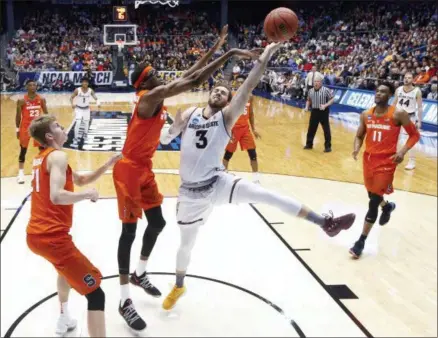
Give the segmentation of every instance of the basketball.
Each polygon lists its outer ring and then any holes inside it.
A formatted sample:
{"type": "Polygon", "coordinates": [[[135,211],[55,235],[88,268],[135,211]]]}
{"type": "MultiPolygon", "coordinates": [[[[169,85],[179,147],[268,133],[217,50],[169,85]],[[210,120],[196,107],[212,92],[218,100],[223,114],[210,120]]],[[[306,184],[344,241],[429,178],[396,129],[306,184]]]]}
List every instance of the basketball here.
{"type": "Polygon", "coordinates": [[[264,23],[264,31],[269,40],[276,42],[282,42],[287,41],[292,38],[295,34],[298,28],[298,18],[296,14],[291,10],[285,7],[281,7],[271,11],[266,17],[264,23]]]}

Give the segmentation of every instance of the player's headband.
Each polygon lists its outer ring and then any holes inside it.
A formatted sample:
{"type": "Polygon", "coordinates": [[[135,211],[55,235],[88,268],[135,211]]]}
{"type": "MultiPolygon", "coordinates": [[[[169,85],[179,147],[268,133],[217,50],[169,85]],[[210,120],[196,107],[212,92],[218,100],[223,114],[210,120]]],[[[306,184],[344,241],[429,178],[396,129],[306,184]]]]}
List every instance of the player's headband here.
{"type": "Polygon", "coordinates": [[[134,88],[138,89],[141,83],[149,78],[154,75],[155,75],[156,71],[155,70],[152,66],[149,66],[145,67],[139,77],[135,82],[133,86],[134,88]]]}

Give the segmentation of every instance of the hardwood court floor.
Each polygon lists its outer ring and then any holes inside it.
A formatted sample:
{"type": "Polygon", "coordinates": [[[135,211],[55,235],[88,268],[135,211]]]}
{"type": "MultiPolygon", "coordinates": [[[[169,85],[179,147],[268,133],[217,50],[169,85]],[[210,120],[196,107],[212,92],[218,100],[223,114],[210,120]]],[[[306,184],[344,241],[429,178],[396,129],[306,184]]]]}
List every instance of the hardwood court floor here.
{"type": "MultiPolygon", "coordinates": [[[[351,156],[354,132],[346,128],[342,123],[332,120],[333,153],[323,153],[323,134],[319,127],[313,151],[306,151],[302,149],[306,136],[308,121],[308,114],[302,112],[298,109],[262,98],[255,98],[256,126],[262,137],[257,143],[257,147],[260,171],[266,173],[272,173],[324,179],[362,184],[362,160],[354,161],[351,156]]],[[[397,189],[437,196],[437,159],[418,151],[417,158],[417,168],[413,171],[404,171],[404,164],[397,169],[394,185],[397,189]]],[[[17,173],[18,143],[15,136],[15,102],[6,96],[2,96],[1,107],[1,177],[15,176],[17,173]]],[[[105,153],[78,153],[68,150],[73,168],[83,170],[91,170],[103,163],[109,155],[105,153]]],[[[72,121],[72,109],[65,103],[60,106],[57,102],[68,102],[68,94],[54,94],[59,97],[55,100],[47,96],[49,112],[55,115],[64,126],[68,127],[72,121]]],[[[154,159],[154,168],[161,169],[177,169],[179,165],[179,152],[157,152],[154,159]]],[[[231,160],[230,170],[250,171],[249,161],[246,153],[238,151],[231,160]]],[[[111,110],[132,111],[127,99],[128,103],[108,104],[102,106],[101,110],[111,110]]],[[[30,173],[31,161],[27,160],[25,167],[25,172],[30,173]]],[[[34,155],[36,150],[31,148],[28,153],[28,159],[34,155]]],[[[176,111],[176,107],[172,105],[168,107],[171,114],[176,111]]],[[[191,105],[185,104],[179,104],[183,109],[191,105]]]]}
{"type": "MultiPolygon", "coordinates": [[[[292,107],[264,99],[255,98],[256,126],[262,137],[257,143],[260,171],[267,174],[262,176],[262,185],[294,197],[318,211],[334,210],[335,214],[352,211],[357,213],[357,220],[352,229],[332,240],[323,236],[318,229],[302,221],[294,219],[268,206],[256,207],[295,254],[324,285],[347,285],[359,299],[339,299],[339,306],[343,306],[375,336],[437,336],[437,159],[429,153],[421,152],[417,153],[417,170],[408,173],[402,166],[397,170],[395,182],[396,191],[389,199],[396,201],[398,208],[390,223],[384,227],[375,226],[367,242],[366,252],[361,260],[355,262],[349,258],[348,249],[358,237],[368,205],[366,192],[362,185],[362,173],[361,160],[356,162],[350,157],[355,129],[332,119],[333,153],[323,154],[323,134],[319,128],[313,151],[303,151],[309,116],[292,107]]],[[[17,170],[18,143],[14,136],[15,97],[2,96],[1,109],[1,155],[2,199],[22,199],[28,190],[29,176],[25,187],[14,184],[17,170]]],[[[165,196],[176,196],[179,182],[177,171],[179,164],[179,152],[159,152],[155,154],[154,166],[157,170],[156,176],[160,189],[165,196]]],[[[77,170],[91,170],[104,163],[111,153],[81,152],[67,150],[71,166],[77,170]]],[[[71,124],[73,115],[68,104],[69,95],[57,94],[56,99],[47,94],[49,110],[67,127],[71,124]]],[[[111,174],[109,171],[95,186],[103,197],[115,197],[111,174]]],[[[232,159],[230,170],[243,172],[250,170],[249,161],[246,153],[238,151],[232,159]]],[[[166,103],[172,115],[178,103],[183,109],[189,105],[188,101],[205,102],[205,95],[202,100],[194,99],[198,94],[186,94],[166,103]]],[[[130,99],[116,103],[101,98],[105,103],[101,110],[114,110],[131,111],[130,99]]],[[[30,173],[30,159],[36,150],[30,149],[26,166],[26,174],[30,173]]],[[[4,222],[2,209],[2,230],[10,217],[6,213],[4,222]]],[[[238,174],[250,178],[245,172],[238,174]]]]}

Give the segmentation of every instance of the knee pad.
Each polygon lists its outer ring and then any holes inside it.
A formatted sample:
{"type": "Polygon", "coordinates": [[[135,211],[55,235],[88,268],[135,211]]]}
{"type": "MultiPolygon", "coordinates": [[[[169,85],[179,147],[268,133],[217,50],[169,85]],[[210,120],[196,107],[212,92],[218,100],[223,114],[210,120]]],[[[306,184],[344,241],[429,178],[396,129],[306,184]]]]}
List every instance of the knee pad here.
{"type": "Polygon", "coordinates": [[[369,193],[370,200],[369,203],[369,209],[367,213],[365,218],[366,222],[373,224],[376,222],[378,215],[378,209],[380,204],[383,200],[383,197],[373,193],[369,193]]]}
{"type": "Polygon", "coordinates": [[[27,152],[27,148],[24,148],[20,145],[19,163],[24,163],[25,161],[25,156],[27,152]]]}
{"type": "Polygon", "coordinates": [[[250,159],[251,161],[255,161],[257,160],[257,156],[256,149],[248,149],[247,151],[250,159]]]}
{"type": "Polygon", "coordinates": [[[88,302],[88,310],[91,311],[104,311],[105,307],[105,294],[103,290],[100,287],[85,296],[87,298],[88,302]]]}
{"type": "Polygon", "coordinates": [[[223,158],[224,160],[228,161],[232,158],[233,154],[232,152],[226,151],[223,158]]]}
{"type": "Polygon", "coordinates": [[[162,212],[161,206],[160,206],[144,211],[148,224],[145,233],[155,233],[158,235],[163,229],[166,224],[166,222],[163,217],[162,212]]]}

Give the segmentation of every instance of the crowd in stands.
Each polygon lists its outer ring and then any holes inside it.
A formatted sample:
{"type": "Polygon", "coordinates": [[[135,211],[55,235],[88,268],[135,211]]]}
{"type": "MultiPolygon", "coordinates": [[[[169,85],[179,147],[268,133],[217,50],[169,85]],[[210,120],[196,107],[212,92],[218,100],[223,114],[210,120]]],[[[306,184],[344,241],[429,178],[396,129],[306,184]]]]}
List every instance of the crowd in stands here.
{"type": "MultiPolygon", "coordinates": [[[[325,84],[353,88],[374,90],[380,80],[389,80],[400,86],[405,72],[413,72],[416,84],[422,87],[424,97],[428,96],[437,80],[438,54],[438,11],[430,2],[328,2],[295,9],[299,18],[299,30],[297,35],[282,48],[270,62],[263,84],[275,93],[298,98],[305,95],[306,85],[305,74],[315,67],[324,77],[325,84]]],[[[103,45],[103,25],[111,22],[112,6],[93,6],[76,8],[59,6],[44,10],[38,9],[32,10],[7,46],[8,65],[15,71],[58,70],[113,70],[113,48],[103,45]]],[[[126,73],[134,68],[137,63],[147,61],[158,70],[178,71],[187,69],[207,50],[213,45],[219,33],[219,11],[207,6],[189,10],[183,6],[172,8],[165,6],[144,6],[129,13],[130,21],[138,24],[137,35],[139,42],[138,46],[126,46],[124,50],[126,73]]],[[[263,33],[263,22],[254,23],[240,11],[234,11],[236,18],[230,16],[230,21],[234,23],[230,28],[236,45],[240,48],[264,47],[268,42],[263,33]]],[[[252,67],[252,61],[239,61],[233,68],[234,80],[240,74],[247,74],[252,67]]],[[[225,46],[214,57],[221,55],[231,46],[225,46]]]]}
{"type": "MultiPolygon", "coordinates": [[[[322,15],[325,21],[324,30],[315,34],[314,23],[321,24],[321,17],[316,18],[311,16],[304,20],[300,15],[300,25],[302,33],[280,50],[276,57],[271,60],[270,66],[278,69],[277,74],[270,73],[270,81],[273,86],[273,91],[287,96],[300,94],[298,87],[305,89],[305,77],[297,77],[297,74],[309,72],[314,65],[324,77],[324,83],[328,85],[374,90],[380,81],[389,80],[396,86],[401,85],[405,72],[413,72],[415,84],[421,86],[424,98],[431,92],[433,83],[437,83],[438,51],[438,14],[436,8],[429,3],[377,3],[365,3],[357,2],[327,6],[322,15]],[[415,10],[410,9],[406,6],[415,6],[415,10]]],[[[267,43],[262,34],[263,25],[239,26],[239,46],[245,48],[256,46],[263,46],[267,43]]],[[[244,73],[252,67],[251,62],[240,62],[240,68],[244,73]]]]}

